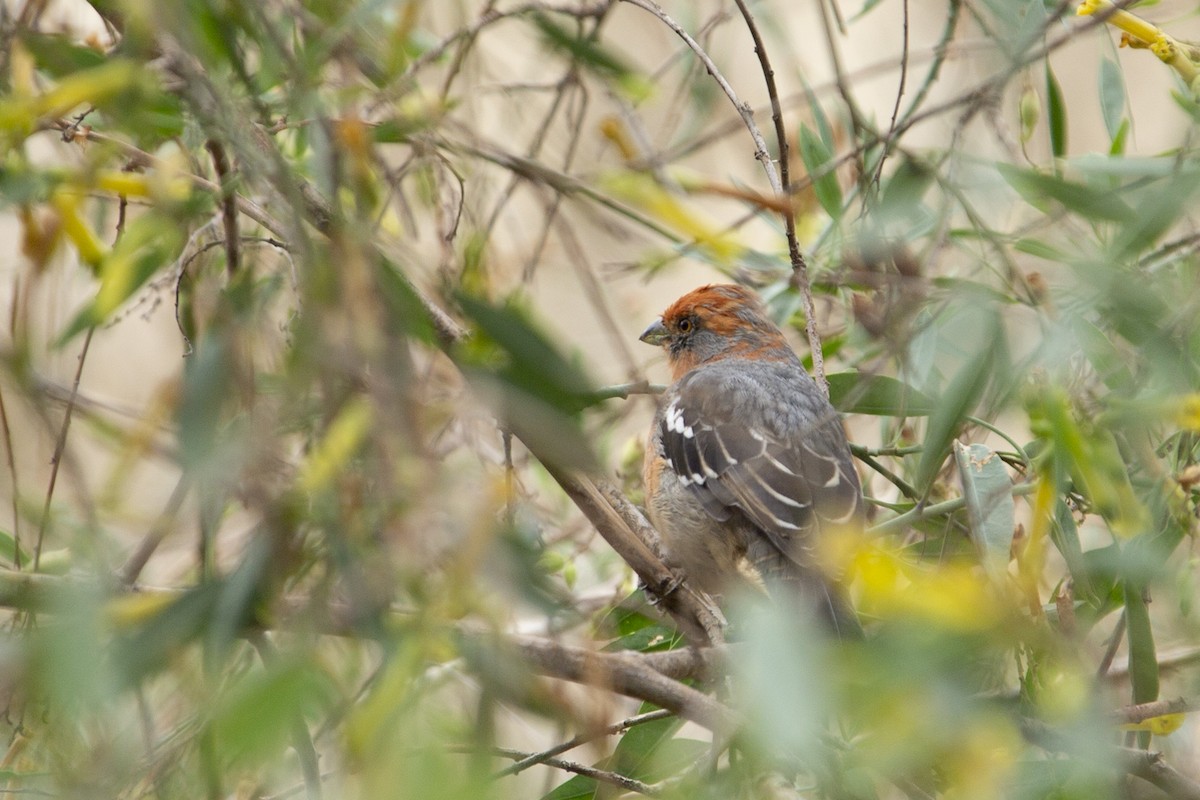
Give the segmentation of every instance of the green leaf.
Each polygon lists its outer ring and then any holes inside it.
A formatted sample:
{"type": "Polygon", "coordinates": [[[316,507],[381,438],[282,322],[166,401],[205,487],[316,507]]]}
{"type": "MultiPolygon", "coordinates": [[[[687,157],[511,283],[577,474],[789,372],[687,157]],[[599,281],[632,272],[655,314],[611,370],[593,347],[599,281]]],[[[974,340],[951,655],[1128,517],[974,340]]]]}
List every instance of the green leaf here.
{"type": "Polygon", "coordinates": [[[837,148],[833,129],[825,112],[811,86],[805,81],[805,92],[813,122],[822,142],[828,151],[832,152],[837,148]]]}
{"type": "Polygon", "coordinates": [[[1116,134],[1112,139],[1109,154],[1116,156],[1124,153],[1127,139],[1131,126],[1129,117],[1123,118],[1116,134]]]}
{"type": "MultiPolygon", "coordinates": [[[[623,734],[615,749],[612,760],[618,773],[643,781],[652,782],[668,777],[675,768],[682,768],[685,764],[669,764],[662,758],[664,749],[684,723],[678,716],[670,716],[633,727],[623,734]]],[[[639,714],[656,710],[657,706],[644,702],[638,709],[639,714]]]]}
{"type": "Polygon", "coordinates": [[[312,661],[289,661],[269,664],[264,670],[251,671],[240,677],[218,703],[213,716],[212,728],[225,763],[238,765],[278,763],[295,732],[303,725],[305,711],[314,712],[329,706],[335,694],[329,679],[312,661]]]}
{"type": "Polygon", "coordinates": [[[1124,117],[1125,99],[1125,89],[1122,72],[1115,62],[1108,58],[1103,58],[1100,63],[1099,78],[1099,97],[1101,110],[1106,129],[1111,141],[1115,141],[1119,135],[1124,117]]]}
{"type": "Polygon", "coordinates": [[[1035,91],[1031,87],[1023,91],[1018,102],[1018,108],[1020,123],[1020,140],[1022,144],[1028,143],[1036,130],[1037,125],[1040,119],[1040,99],[1035,91]]]}
{"type": "Polygon", "coordinates": [[[888,179],[882,193],[881,205],[893,215],[911,215],[914,208],[920,205],[926,192],[934,179],[934,173],[924,165],[912,159],[905,159],[888,179]]]}
{"type": "Polygon", "coordinates": [[[1052,441],[1056,467],[1070,474],[1076,489],[1084,494],[1108,524],[1111,531],[1122,538],[1131,538],[1145,531],[1149,523],[1149,514],[1132,488],[1127,466],[1111,431],[1089,423],[1083,424],[1077,420],[1068,397],[1061,389],[1043,388],[1037,395],[1026,399],[1032,427],[1052,441]]]}
{"type": "Polygon", "coordinates": [[[580,367],[563,357],[516,305],[495,306],[459,292],[456,297],[465,313],[476,323],[477,329],[453,354],[476,389],[495,409],[497,414],[538,457],[556,464],[584,467],[594,464],[591,449],[580,427],[580,411],[595,400],[596,394],[580,367]]]}
{"type": "Polygon", "coordinates": [[[178,223],[167,215],[156,211],[151,211],[135,219],[127,225],[123,234],[110,251],[103,257],[98,269],[101,281],[94,299],[79,312],[59,337],[59,345],[64,344],[76,335],[90,327],[102,324],[144,284],[157,271],[171,263],[182,244],[182,232],[178,223]]]}
{"type": "Polygon", "coordinates": [[[58,35],[49,35],[23,30],[20,34],[20,40],[33,56],[39,68],[56,78],[102,65],[106,60],[104,53],[91,47],[75,44],[68,36],[58,35]]]}
{"type": "Polygon", "coordinates": [[[31,562],[26,550],[20,548],[12,533],[6,530],[0,530],[0,558],[15,566],[16,564],[27,565],[31,562]]]}
{"type": "Polygon", "coordinates": [[[1097,593],[1091,572],[1084,557],[1076,523],[1071,510],[1061,495],[1057,502],[1050,529],[1050,538],[1066,563],[1073,583],[1075,596],[1085,600],[1094,607],[1099,608],[1103,605],[1104,597],[1097,593]]]}
{"type": "Polygon", "coordinates": [[[924,491],[939,470],[963,417],[973,409],[988,382],[1003,336],[998,318],[993,317],[987,324],[989,331],[984,334],[984,348],[980,353],[966,362],[947,387],[930,417],[923,444],[923,449],[917,471],[916,487],[924,491]]]}
{"type": "Polygon", "coordinates": [[[1048,199],[1060,203],[1068,209],[1086,218],[1113,221],[1127,221],[1133,213],[1129,206],[1115,193],[1072,182],[1058,176],[1020,168],[1005,164],[998,164],[997,168],[1004,179],[1031,204],[1040,206],[1048,199]]]}
{"type": "Polygon", "coordinates": [[[850,18],[847,22],[854,22],[868,14],[872,10],[882,1],[880,0],[865,0],[862,8],[850,18]]]}
{"type": "Polygon", "coordinates": [[[1004,574],[1010,559],[1014,527],[1015,506],[1012,495],[1012,482],[1003,462],[996,453],[986,446],[976,443],[966,445],[955,441],[954,452],[970,522],[970,534],[984,565],[992,575],[998,577],[1004,574]]]}
{"type": "Polygon", "coordinates": [[[898,417],[930,415],[937,406],[930,398],[902,381],[886,376],[847,372],[827,375],[831,402],[840,412],[849,413],[898,417]]]}
{"type": "Polygon", "coordinates": [[[542,800],[591,800],[596,797],[598,786],[597,780],[580,775],[575,775],[542,797],[542,800]]]}
{"type": "Polygon", "coordinates": [[[842,212],[842,194],[836,171],[832,167],[833,158],[830,150],[821,139],[807,125],[802,125],[799,137],[799,148],[801,156],[812,182],[813,188],[819,203],[832,219],[838,219],[842,212]]]}
{"type": "Polygon", "coordinates": [[[1183,167],[1173,174],[1169,180],[1158,183],[1141,194],[1140,200],[1125,218],[1126,222],[1113,242],[1112,249],[1117,259],[1122,260],[1136,256],[1156,243],[1184,213],[1190,209],[1190,199],[1195,195],[1200,176],[1195,169],[1183,167]]]}
{"type": "Polygon", "coordinates": [[[117,674],[132,684],[166,666],[178,650],[203,633],[219,600],[221,585],[218,581],[201,584],[186,591],[169,606],[132,634],[117,638],[114,658],[118,666],[117,674]]]}
{"type": "Polygon", "coordinates": [[[1080,349],[1101,381],[1112,390],[1125,392],[1134,389],[1134,378],[1120,352],[1106,332],[1085,318],[1077,316],[1069,319],[1069,326],[1080,349]]]}
{"type": "Polygon", "coordinates": [[[1067,112],[1061,88],[1047,60],[1045,72],[1047,96],[1048,115],[1051,151],[1054,157],[1059,158],[1065,156],[1067,149],[1067,112]]]}
{"type": "Polygon", "coordinates": [[[599,44],[594,38],[581,36],[565,27],[559,25],[543,13],[537,12],[530,16],[541,34],[544,42],[553,50],[561,51],[585,69],[605,79],[610,80],[632,99],[641,99],[648,95],[652,88],[650,81],[627,65],[623,60],[599,44]]]}
{"type": "Polygon", "coordinates": [[[1136,704],[1156,701],[1159,695],[1159,674],[1154,637],[1146,601],[1143,594],[1144,586],[1126,580],[1125,587],[1126,634],[1129,653],[1129,670],[1132,692],[1132,702],[1136,704]]]}
{"type": "Polygon", "coordinates": [[[677,630],[636,611],[619,607],[614,609],[605,621],[609,624],[615,624],[619,637],[602,648],[607,651],[631,650],[640,652],[661,651],[673,649],[684,643],[677,630]]]}
{"type": "Polygon", "coordinates": [[[1068,260],[1067,253],[1045,242],[1036,239],[1022,238],[1013,245],[1015,250],[1050,261],[1060,263],[1068,260]]]}
{"type": "Polygon", "coordinates": [[[1068,159],[1064,162],[1072,173],[1076,173],[1087,181],[1094,179],[1120,179],[1124,181],[1140,181],[1167,178],[1177,173],[1181,169],[1177,158],[1168,156],[1115,157],[1111,155],[1096,153],[1088,153],[1068,159]]]}
{"type": "Polygon", "coordinates": [[[578,365],[565,359],[543,334],[534,327],[523,310],[512,304],[501,306],[493,305],[460,292],[456,297],[465,314],[475,322],[478,328],[477,336],[481,335],[501,349],[508,358],[505,374],[523,387],[566,410],[577,411],[585,406],[594,393],[591,383],[578,365]]]}

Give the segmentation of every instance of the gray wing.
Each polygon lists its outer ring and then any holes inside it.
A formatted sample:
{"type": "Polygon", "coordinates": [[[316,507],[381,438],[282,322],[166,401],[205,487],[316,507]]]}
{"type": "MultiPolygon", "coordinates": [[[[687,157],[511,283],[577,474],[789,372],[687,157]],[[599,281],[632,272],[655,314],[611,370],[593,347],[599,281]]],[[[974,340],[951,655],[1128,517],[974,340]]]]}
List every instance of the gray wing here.
{"type": "Polygon", "coordinates": [[[682,381],[667,398],[660,424],[665,454],[682,481],[712,517],[723,521],[740,512],[789,560],[803,566],[814,535],[824,526],[849,523],[862,513],[862,494],[839,418],[799,365],[754,363],[749,369],[715,365],[695,371],[682,381]]]}

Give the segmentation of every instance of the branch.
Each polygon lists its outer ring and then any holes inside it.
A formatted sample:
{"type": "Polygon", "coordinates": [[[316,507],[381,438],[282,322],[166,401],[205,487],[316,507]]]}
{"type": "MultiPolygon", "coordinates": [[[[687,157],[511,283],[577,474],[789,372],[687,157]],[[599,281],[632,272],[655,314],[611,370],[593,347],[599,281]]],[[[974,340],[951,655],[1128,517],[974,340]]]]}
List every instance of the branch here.
{"type": "Polygon", "coordinates": [[[652,526],[615,489],[606,486],[604,490],[591,478],[577,473],[568,474],[544,461],[544,465],[556,481],[609,544],[635,572],[651,594],[659,599],[659,605],[668,612],[692,642],[701,645],[721,644],[724,618],[710,598],[690,588],[682,578],[674,573],[659,556],[658,537],[652,526]]]}
{"type": "Polygon", "coordinates": [[[226,271],[231,276],[237,275],[240,265],[239,236],[237,222],[237,211],[235,196],[234,174],[222,144],[215,139],[209,139],[205,145],[210,153],[221,190],[222,223],[224,228],[224,238],[226,257],[226,271]]]}
{"type": "Polygon", "coordinates": [[[599,730],[576,736],[569,740],[542,751],[525,756],[510,766],[498,772],[494,777],[498,778],[517,774],[532,766],[548,762],[554,757],[598,738],[620,734],[633,727],[673,716],[673,712],[666,709],[660,709],[631,717],[599,730]]]}
{"type": "Polygon", "coordinates": [[[1200,800],[1200,785],[1177,771],[1164,761],[1161,753],[1120,747],[1120,752],[1125,757],[1127,772],[1152,784],[1174,800],[1200,800]]]}
{"type": "Polygon", "coordinates": [[[603,387],[595,391],[592,397],[597,401],[612,399],[626,399],[633,395],[658,395],[663,393],[667,388],[665,384],[653,384],[644,380],[634,382],[603,387]]]}
{"type": "Polygon", "coordinates": [[[774,74],[767,51],[753,16],[744,0],[735,0],[752,38],[768,92],[777,141],[780,179],[776,192],[779,197],[788,201],[783,214],[790,261],[793,274],[792,284],[800,292],[806,319],[805,327],[813,363],[814,378],[825,397],[829,397],[829,389],[825,374],[822,345],[816,325],[816,313],[807,263],[801,252],[795,226],[795,210],[791,202],[792,192],[789,163],[789,143],[784,124],[782,110],[774,74]]]}
{"type": "MultiPolygon", "coordinates": [[[[601,653],[546,640],[517,637],[514,644],[524,658],[541,674],[591,686],[599,686],[621,694],[650,702],[673,712],[714,732],[730,733],[738,726],[738,717],[727,707],[699,691],[663,675],[650,666],[649,654],[601,653]]],[[[694,655],[685,656],[704,663],[704,656],[694,655]]]]}
{"type": "MultiPolygon", "coordinates": [[[[649,796],[657,796],[662,793],[656,788],[648,784],[612,771],[603,770],[588,766],[579,763],[550,757],[545,757],[540,763],[559,769],[577,774],[633,792],[649,796]]],[[[493,748],[496,754],[509,758],[523,761],[531,757],[528,752],[504,748],[493,748]]]]}
{"type": "Polygon", "coordinates": [[[1192,712],[1200,709],[1200,703],[1191,699],[1181,697],[1173,700],[1163,700],[1121,707],[1113,715],[1119,723],[1134,724],[1153,718],[1171,714],[1179,714],[1192,712]]]}
{"type": "MultiPolygon", "coordinates": [[[[649,702],[714,731],[732,732],[739,718],[724,705],[680,681],[687,679],[707,680],[717,673],[725,649],[699,649],[691,648],[649,653],[628,652],[604,653],[529,636],[513,636],[504,639],[538,674],[604,689],[649,702]]],[[[53,613],[64,609],[54,598],[82,581],[41,573],[23,573],[0,568],[0,607],[53,613]]],[[[113,593],[104,611],[116,631],[130,630],[154,620],[185,594],[182,590],[141,588],[136,591],[110,584],[113,593]]],[[[248,621],[242,634],[253,637],[271,629],[287,630],[295,619],[306,630],[311,630],[314,622],[310,598],[285,598],[268,617],[259,617],[248,621]]],[[[352,608],[339,604],[322,604],[327,617],[316,622],[321,634],[336,636],[363,635],[360,615],[352,608]]],[[[463,636],[490,641],[495,633],[476,624],[464,623],[457,627],[463,636]]]]}
{"type": "MultiPolygon", "coordinates": [[[[165,171],[171,169],[164,161],[153,155],[117,138],[96,131],[90,128],[79,129],[72,123],[62,120],[55,120],[47,124],[48,129],[60,131],[71,141],[81,137],[88,141],[105,143],[114,147],[135,166],[145,168],[151,167],[165,171]]],[[[238,210],[275,235],[284,239],[288,238],[288,232],[284,225],[259,205],[239,194],[235,196],[238,210]]],[[[199,175],[184,173],[185,177],[197,188],[217,196],[221,196],[221,186],[199,175]]]]}
{"type": "Polygon", "coordinates": [[[689,49],[693,51],[736,109],[747,128],[755,144],[755,158],[761,162],[774,193],[781,196],[783,189],[779,175],[770,157],[765,139],[754,120],[754,113],[750,105],[740,100],[735,91],[700,44],[693,38],[653,0],[621,0],[640,8],[657,18],[682,39],[689,49]]]}
{"type": "MultiPolygon", "coordinates": [[[[905,513],[876,525],[869,529],[869,534],[876,535],[905,528],[925,519],[946,515],[966,507],[966,500],[963,496],[935,504],[926,506],[919,504],[905,513]]],[[[1013,497],[1022,496],[1034,493],[1038,486],[1034,483],[1024,483],[1013,486],[1012,491],[1013,497]]]]}

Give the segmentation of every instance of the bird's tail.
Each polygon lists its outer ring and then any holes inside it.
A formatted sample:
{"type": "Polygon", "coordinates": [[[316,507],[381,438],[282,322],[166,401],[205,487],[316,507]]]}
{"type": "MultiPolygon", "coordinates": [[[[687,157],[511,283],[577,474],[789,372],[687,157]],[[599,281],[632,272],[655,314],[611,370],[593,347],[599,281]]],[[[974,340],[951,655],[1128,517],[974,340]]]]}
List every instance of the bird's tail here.
{"type": "Polygon", "coordinates": [[[844,589],[816,568],[802,566],[773,547],[756,548],[752,544],[747,555],[770,596],[782,606],[797,608],[800,612],[816,618],[840,639],[850,641],[863,638],[864,633],[856,613],[844,589]]]}

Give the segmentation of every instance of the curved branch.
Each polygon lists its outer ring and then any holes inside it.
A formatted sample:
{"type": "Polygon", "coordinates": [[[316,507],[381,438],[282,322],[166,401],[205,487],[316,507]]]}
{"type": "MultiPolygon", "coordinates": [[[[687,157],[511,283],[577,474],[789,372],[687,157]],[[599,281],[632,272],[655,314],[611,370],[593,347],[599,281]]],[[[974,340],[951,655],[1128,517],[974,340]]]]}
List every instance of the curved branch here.
{"type": "Polygon", "coordinates": [[[1121,747],[1120,751],[1124,755],[1129,773],[1150,783],[1161,790],[1173,800],[1200,800],[1200,784],[1188,778],[1166,763],[1161,753],[1121,747]]]}
{"type": "Polygon", "coordinates": [[[620,0],[641,8],[658,19],[682,39],[689,49],[693,51],[733,105],[747,128],[755,145],[755,157],[762,164],[773,191],[778,195],[783,194],[783,187],[778,173],[768,151],[766,142],[754,119],[754,113],[752,107],[740,99],[733,88],[701,45],[676,21],[669,15],[653,0],[620,0]]]}

